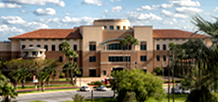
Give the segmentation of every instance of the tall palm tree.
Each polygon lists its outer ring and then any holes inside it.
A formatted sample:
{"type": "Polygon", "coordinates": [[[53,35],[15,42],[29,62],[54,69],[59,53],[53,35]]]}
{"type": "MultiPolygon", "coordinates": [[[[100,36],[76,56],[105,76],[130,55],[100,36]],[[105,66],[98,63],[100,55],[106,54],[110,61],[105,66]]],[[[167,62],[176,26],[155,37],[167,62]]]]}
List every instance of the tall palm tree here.
{"type": "Polygon", "coordinates": [[[21,82],[21,80],[20,75],[21,77],[20,73],[22,73],[18,70],[14,70],[16,71],[13,71],[9,73],[9,77],[11,81],[14,85],[15,88],[17,88],[17,83],[21,82]]]}
{"type": "Polygon", "coordinates": [[[47,79],[48,81],[49,76],[50,77],[48,73],[42,70],[37,74],[38,80],[41,84],[42,89],[43,93],[45,89],[44,87],[44,83],[47,79]]]}
{"type": "Polygon", "coordinates": [[[70,48],[70,44],[66,42],[61,42],[63,43],[59,44],[59,47],[62,48],[62,52],[64,53],[64,58],[62,59],[65,59],[65,55],[68,48],[69,49],[70,48]]]}
{"type": "Polygon", "coordinates": [[[74,50],[70,49],[68,49],[65,54],[69,59],[69,61],[71,61],[75,58],[79,56],[78,55],[74,50]]]}
{"type": "Polygon", "coordinates": [[[77,68],[77,64],[74,62],[70,62],[66,63],[63,69],[64,72],[69,72],[69,73],[71,80],[72,85],[74,85],[73,76],[77,74],[81,74],[80,70],[77,68]]]}
{"type": "MultiPolygon", "coordinates": [[[[124,39],[120,41],[119,44],[122,48],[122,50],[125,50],[122,52],[125,52],[125,57],[123,54],[123,63],[125,67],[125,62],[127,65],[126,58],[126,52],[127,48],[126,50],[127,43],[128,43],[126,39],[124,39]]],[[[127,67],[127,66],[126,65],[126,67],[127,67]]]]}
{"type": "Polygon", "coordinates": [[[49,76],[46,81],[47,81],[47,85],[49,88],[50,79],[53,74],[55,77],[56,73],[56,70],[51,66],[46,66],[41,70],[49,74],[49,76]]]}
{"type": "Polygon", "coordinates": [[[30,70],[26,68],[19,69],[20,71],[20,79],[22,83],[22,87],[24,90],[25,86],[26,78],[31,77],[32,77],[32,74],[30,70]]]}
{"type": "Polygon", "coordinates": [[[6,78],[0,71],[0,88],[1,96],[5,97],[4,98],[4,102],[10,102],[9,96],[12,96],[10,97],[15,98],[17,95],[16,88],[15,88],[12,86],[11,85],[8,78],[6,78]]]}

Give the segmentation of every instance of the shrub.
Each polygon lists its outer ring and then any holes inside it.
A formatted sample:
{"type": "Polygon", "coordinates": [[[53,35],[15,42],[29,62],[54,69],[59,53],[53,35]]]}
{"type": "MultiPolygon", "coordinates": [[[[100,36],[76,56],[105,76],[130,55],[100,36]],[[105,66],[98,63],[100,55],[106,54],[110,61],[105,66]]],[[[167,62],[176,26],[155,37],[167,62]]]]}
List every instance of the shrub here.
{"type": "Polygon", "coordinates": [[[161,75],[162,73],[162,68],[160,67],[156,67],[154,70],[154,71],[157,75],[161,75]]]}
{"type": "Polygon", "coordinates": [[[93,84],[96,85],[100,86],[104,84],[103,83],[99,81],[97,81],[93,84]]]}
{"type": "Polygon", "coordinates": [[[75,94],[74,98],[73,96],[73,101],[76,102],[85,102],[84,97],[84,96],[77,94],[75,94]]]}
{"type": "Polygon", "coordinates": [[[134,96],[136,96],[135,92],[127,92],[125,96],[124,97],[122,102],[136,102],[136,97],[134,96]]]}

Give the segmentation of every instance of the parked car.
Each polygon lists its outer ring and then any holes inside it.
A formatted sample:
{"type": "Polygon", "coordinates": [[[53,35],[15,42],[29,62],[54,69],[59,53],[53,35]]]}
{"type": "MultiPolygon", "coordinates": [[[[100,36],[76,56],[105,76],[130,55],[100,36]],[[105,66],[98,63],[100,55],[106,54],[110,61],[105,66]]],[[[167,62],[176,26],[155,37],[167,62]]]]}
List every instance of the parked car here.
{"type": "Polygon", "coordinates": [[[100,86],[96,88],[98,89],[96,90],[101,91],[107,91],[107,88],[104,86],[100,86]]]}
{"type": "Polygon", "coordinates": [[[182,90],[180,88],[176,87],[173,89],[172,87],[171,92],[172,94],[173,92],[173,90],[175,94],[182,94],[182,90]]]}
{"type": "Polygon", "coordinates": [[[183,89],[182,92],[184,94],[190,94],[190,90],[186,89],[183,89]]]}
{"type": "Polygon", "coordinates": [[[80,89],[80,91],[90,91],[90,88],[87,86],[82,86],[80,89]]]}

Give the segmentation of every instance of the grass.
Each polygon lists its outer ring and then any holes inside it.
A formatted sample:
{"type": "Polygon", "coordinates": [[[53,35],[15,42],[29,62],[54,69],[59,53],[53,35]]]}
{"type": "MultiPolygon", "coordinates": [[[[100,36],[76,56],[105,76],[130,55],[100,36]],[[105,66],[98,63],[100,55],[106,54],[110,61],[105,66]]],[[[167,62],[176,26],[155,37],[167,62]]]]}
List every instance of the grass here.
{"type": "MultiPolygon", "coordinates": [[[[72,84],[67,84],[63,85],[51,85],[48,87],[61,87],[72,86],[72,84]]],[[[25,89],[29,89],[34,88],[36,87],[33,85],[29,86],[25,86],[24,90],[25,89]]],[[[22,86],[18,86],[17,89],[22,89],[22,86]]],[[[45,89],[47,86],[48,85],[45,85],[45,89]]],[[[75,84],[75,86],[76,86],[76,85],[75,84]]]]}
{"type": "MultiPolygon", "coordinates": [[[[111,98],[98,98],[93,100],[95,101],[93,102],[119,102],[115,99],[111,98]]],[[[184,102],[186,99],[188,95],[175,95],[175,102],[184,102]]],[[[158,101],[153,98],[150,98],[146,101],[144,102],[160,102],[158,101]]],[[[162,102],[168,102],[168,96],[166,96],[163,100],[162,102]]],[[[91,102],[91,99],[86,99],[85,102],[91,102]]],[[[170,95],[170,101],[172,102],[172,99],[173,95],[170,95]]],[[[63,102],[74,102],[72,101],[60,101],[63,102]]]]}
{"type": "Polygon", "coordinates": [[[49,92],[62,91],[68,91],[75,90],[79,90],[79,88],[73,88],[71,89],[54,89],[46,90],[43,92],[41,90],[39,91],[30,91],[22,92],[18,92],[18,94],[24,94],[35,93],[39,93],[49,92]]]}

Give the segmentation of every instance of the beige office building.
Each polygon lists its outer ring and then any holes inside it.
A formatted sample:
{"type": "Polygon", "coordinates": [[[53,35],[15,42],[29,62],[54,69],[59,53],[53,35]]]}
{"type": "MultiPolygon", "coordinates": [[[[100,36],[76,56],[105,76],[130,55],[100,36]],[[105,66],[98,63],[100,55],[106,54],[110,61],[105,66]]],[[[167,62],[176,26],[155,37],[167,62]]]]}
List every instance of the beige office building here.
{"type": "Polygon", "coordinates": [[[64,63],[68,61],[67,60],[59,47],[59,44],[65,41],[69,43],[72,49],[76,51],[80,56],[74,60],[78,65],[82,72],[82,76],[106,76],[110,75],[112,70],[128,69],[133,70],[131,69],[137,68],[152,72],[154,68],[158,67],[168,67],[168,56],[169,43],[173,42],[177,44],[181,44],[187,41],[191,38],[195,37],[203,39],[206,44],[211,44],[208,36],[200,35],[189,36],[193,33],[185,31],[173,29],[155,29],[151,26],[136,26],[130,27],[130,23],[128,20],[120,19],[100,19],[94,21],[93,25],[87,26],[82,26],[71,29],[41,29],[33,31],[23,34],[8,38],[12,42],[0,42],[0,55],[3,59],[8,60],[22,57],[22,50],[29,47],[38,47],[46,49],[45,54],[46,59],[54,59],[59,60],[64,63]],[[132,45],[131,50],[124,51],[119,45],[119,42],[128,34],[132,36],[139,41],[139,45],[133,46],[132,45]]]}

